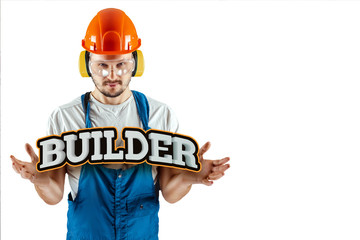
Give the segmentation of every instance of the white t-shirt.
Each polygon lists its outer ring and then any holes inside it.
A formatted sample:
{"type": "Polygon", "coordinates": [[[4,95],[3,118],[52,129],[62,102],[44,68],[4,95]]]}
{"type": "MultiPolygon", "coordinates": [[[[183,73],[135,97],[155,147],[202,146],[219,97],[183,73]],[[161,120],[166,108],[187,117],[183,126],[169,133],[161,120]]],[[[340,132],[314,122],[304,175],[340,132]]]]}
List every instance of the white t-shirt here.
{"type": "MultiPolygon", "coordinates": [[[[107,105],[98,101],[90,94],[90,116],[92,127],[116,127],[120,136],[121,131],[124,127],[142,127],[141,121],[138,115],[136,104],[133,95],[124,102],[118,105],[107,105]]],[[[61,106],[54,110],[49,119],[48,124],[47,135],[59,135],[63,132],[70,131],[74,131],[85,128],[85,116],[82,105],[80,96],[67,104],[61,106]]],[[[163,130],[173,132],[177,132],[178,128],[178,121],[173,111],[165,104],[148,97],[147,97],[150,109],[149,114],[149,128],[163,130]]],[[[66,165],[72,196],[74,200],[77,195],[81,166],[77,167],[66,165]]],[[[117,164],[106,164],[105,167],[114,168],[116,169],[121,168],[125,169],[133,165],[117,164]]],[[[157,171],[157,167],[153,166],[153,178],[156,182],[157,171]]],[[[123,146],[122,138],[117,139],[117,146],[123,146]]]]}

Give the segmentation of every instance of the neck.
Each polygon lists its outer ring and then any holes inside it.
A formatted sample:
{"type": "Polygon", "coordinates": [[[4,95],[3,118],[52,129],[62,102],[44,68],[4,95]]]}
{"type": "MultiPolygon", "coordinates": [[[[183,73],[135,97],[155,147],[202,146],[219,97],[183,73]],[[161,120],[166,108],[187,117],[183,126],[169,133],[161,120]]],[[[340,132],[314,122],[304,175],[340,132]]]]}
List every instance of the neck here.
{"type": "Polygon", "coordinates": [[[97,88],[91,93],[94,98],[98,101],[104,104],[113,105],[117,105],[122,103],[126,101],[131,95],[132,94],[129,88],[129,87],[125,89],[123,93],[116,97],[108,97],[101,93],[97,88]]]}

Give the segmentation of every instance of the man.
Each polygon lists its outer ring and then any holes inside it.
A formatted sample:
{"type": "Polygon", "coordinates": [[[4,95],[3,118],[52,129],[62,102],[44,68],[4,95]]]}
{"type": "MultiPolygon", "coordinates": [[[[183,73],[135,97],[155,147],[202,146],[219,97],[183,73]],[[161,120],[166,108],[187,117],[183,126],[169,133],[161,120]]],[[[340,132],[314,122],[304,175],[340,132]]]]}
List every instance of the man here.
{"type": "MultiPolygon", "coordinates": [[[[229,157],[218,160],[205,160],[203,156],[210,146],[207,142],[199,151],[202,170],[197,173],[165,167],[152,166],[145,163],[136,165],[124,164],[84,165],[77,167],[67,165],[55,170],[40,173],[35,170],[38,157],[30,145],[26,144],[25,148],[31,158],[31,162],[23,162],[11,156],[14,170],[24,178],[29,180],[33,183],[38,194],[47,204],[56,204],[63,199],[65,174],[68,174],[71,191],[68,196],[69,209],[68,214],[68,228],[67,239],[158,239],[158,212],[159,208],[158,191],[161,190],[164,199],[171,203],[177,202],[189,192],[192,185],[200,183],[210,186],[214,180],[221,178],[229,167],[229,157]]],[[[91,76],[95,86],[94,91],[83,95],[55,110],[49,120],[48,135],[59,135],[63,132],[85,128],[112,126],[116,127],[119,131],[126,126],[139,127],[146,130],[150,128],[176,132],[178,128],[178,122],[171,109],[166,105],[135,91],[131,91],[129,87],[132,76],[140,76],[143,70],[142,55],[138,49],[141,44],[133,24],[125,13],[117,9],[104,9],[97,14],[89,25],[85,38],[81,44],[87,51],[80,55],[81,71],[83,76],[91,76]]],[[[117,146],[123,145],[122,141],[118,138],[117,146]]]]}

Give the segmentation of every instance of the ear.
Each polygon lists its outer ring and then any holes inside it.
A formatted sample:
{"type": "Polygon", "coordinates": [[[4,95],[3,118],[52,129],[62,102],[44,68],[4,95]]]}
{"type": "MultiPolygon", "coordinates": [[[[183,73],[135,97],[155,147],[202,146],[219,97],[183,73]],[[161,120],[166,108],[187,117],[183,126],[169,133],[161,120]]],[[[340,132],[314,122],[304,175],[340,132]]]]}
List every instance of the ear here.
{"type": "Polygon", "coordinates": [[[135,60],[135,67],[133,71],[132,76],[137,77],[143,76],[142,75],[144,71],[144,58],[142,52],[139,50],[137,50],[133,52],[132,53],[135,60]]]}
{"type": "Polygon", "coordinates": [[[84,77],[90,77],[91,75],[89,68],[89,64],[90,52],[86,51],[82,51],[80,54],[79,59],[79,71],[81,76],[84,77]]]}

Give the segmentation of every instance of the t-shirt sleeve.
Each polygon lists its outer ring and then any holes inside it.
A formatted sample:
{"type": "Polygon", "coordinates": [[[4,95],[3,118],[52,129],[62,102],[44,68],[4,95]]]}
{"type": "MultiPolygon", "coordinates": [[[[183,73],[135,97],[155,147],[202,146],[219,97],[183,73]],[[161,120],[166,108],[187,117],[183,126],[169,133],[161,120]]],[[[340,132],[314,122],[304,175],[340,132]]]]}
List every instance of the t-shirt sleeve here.
{"type": "Polygon", "coordinates": [[[167,131],[174,132],[178,132],[179,128],[179,123],[174,111],[169,107],[168,106],[167,120],[166,118],[167,124],[166,132],[167,131]]]}
{"type": "Polygon", "coordinates": [[[48,120],[48,124],[46,134],[49,135],[60,135],[61,133],[60,126],[55,122],[59,122],[57,120],[58,116],[58,112],[56,109],[50,116],[48,120]]]}

